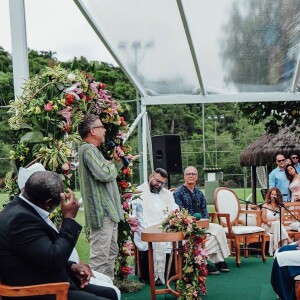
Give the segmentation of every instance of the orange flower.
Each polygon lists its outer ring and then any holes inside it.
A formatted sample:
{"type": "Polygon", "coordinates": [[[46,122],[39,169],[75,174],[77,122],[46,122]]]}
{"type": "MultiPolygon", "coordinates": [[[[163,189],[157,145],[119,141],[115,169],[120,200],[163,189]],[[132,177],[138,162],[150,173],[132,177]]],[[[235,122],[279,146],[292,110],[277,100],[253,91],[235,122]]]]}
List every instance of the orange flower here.
{"type": "Polygon", "coordinates": [[[70,94],[66,94],[66,100],[65,104],[68,105],[72,105],[74,101],[74,96],[70,94]]]}

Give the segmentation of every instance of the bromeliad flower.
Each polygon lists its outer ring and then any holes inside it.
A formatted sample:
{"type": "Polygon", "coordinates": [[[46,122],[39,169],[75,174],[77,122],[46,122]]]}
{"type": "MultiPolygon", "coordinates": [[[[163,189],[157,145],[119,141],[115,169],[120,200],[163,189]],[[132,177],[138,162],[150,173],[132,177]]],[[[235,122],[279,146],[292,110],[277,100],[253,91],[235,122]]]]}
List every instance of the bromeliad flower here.
{"type": "Polygon", "coordinates": [[[72,85],[72,86],[65,89],[64,92],[67,94],[73,95],[76,99],[76,100],[80,100],[79,93],[80,95],[83,91],[80,87],[79,89],[80,83],[78,82],[72,85]]]}
{"type": "Polygon", "coordinates": [[[58,112],[60,114],[66,119],[67,123],[71,125],[72,123],[71,119],[72,115],[72,108],[69,106],[64,109],[58,112]]]}

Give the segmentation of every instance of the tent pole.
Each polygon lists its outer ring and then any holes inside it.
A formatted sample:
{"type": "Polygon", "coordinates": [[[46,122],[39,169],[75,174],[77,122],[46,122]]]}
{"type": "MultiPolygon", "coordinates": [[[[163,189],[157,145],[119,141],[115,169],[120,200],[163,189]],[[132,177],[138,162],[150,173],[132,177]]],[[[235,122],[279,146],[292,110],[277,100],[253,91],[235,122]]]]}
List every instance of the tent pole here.
{"type": "Polygon", "coordinates": [[[252,204],[257,204],[257,197],[256,190],[257,186],[256,177],[256,166],[252,165],[251,168],[251,178],[252,194],[252,204]]]}

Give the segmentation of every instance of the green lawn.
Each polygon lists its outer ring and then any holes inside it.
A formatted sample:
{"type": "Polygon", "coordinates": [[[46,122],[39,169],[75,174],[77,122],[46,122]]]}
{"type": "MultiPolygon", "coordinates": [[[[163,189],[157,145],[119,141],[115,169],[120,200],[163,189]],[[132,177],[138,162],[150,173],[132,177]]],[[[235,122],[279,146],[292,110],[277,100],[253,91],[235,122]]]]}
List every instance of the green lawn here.
{"type": "MultiPolygon", "coordinates": [[[[88,262],[89,258],[89,244],[86,238],[84,227],[85,222],[84,219],[84,213],[82,209],[80,209],[78,213],[76,218],[77,222],[81,224],[83,227],[83,229],[81,233],[76,247],[79,254],[81,260],[85,262],[88,262]]],[[[251,189],[246,189],[244,192],[244,189],[234,189],[240,199],[244,199],[251,193],[251,189]]],[[[3,204],[8,201],[8,195],[4,193],[0,193],[0,208],[1,210],[3,204]]],[[[259,189],[257,193],[258,198],[258,202],[260,203],[262,202],[262,198],[259,189]]],[[[214,209],[213,205],[209,205],[208,209],[211,213],[214,209]]],[[[76,197],[79,199],[80,197],[80,192],[75,192],[76,197]]]]}

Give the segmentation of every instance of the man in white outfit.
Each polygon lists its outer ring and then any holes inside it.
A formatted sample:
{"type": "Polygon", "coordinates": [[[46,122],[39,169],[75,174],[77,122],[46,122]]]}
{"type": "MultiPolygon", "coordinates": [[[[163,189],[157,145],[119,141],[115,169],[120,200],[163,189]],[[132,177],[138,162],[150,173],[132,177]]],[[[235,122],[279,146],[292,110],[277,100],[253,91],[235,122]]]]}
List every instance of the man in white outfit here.
{"type": "MultiPolygon", "coordinates": [[[[188,211],[190,215],[194,215],[196,213],[200,213],[203,218],[208,219],[209,215],[207,211],[207,207],[205,198],[202,192],[196,186],[198,178],[198,173],[195,167],[190,166],[185,169],[184,173],[184,177],[185,183],[177,189],[174,193],[175,202],[180,208],[184,208],[188,211]]],[[[222,226],[218,224],[210,223],[207,231],[210,235],[207,235],[208,240],[205,244],[205,248],[208,253],[210,261],[216,265],[207,264],[208,274],[213,275],[217,275],[221,272],[229,272],[229,269],[224,259],[230,255],[230,251],[228,246],[225,232],[222,226]]]]}
{"type": "MultiPolygon", "coordinates": [[[[164,169],[158,168],[149,176],[149,181],[136,188],[142,192],[139,198],[132,201],[133,216],[137,218],[139,222],[139,230],[134,233],[134,242],[140,253],[141,265],[143,269],[143,274],[146,275],[143,279],[148,280],[148,274],[144,274],[148,271],[147,255],[148,243],[141,240],[141,232],[146,228],[157,224],[161,224],[170,212],[179,208],[175,203],[172,193],[163,187],[167,179],[167,173],[164,169]]],[[[166,254],[171,252],[171,247],[170,243],[153,243],[154,259],[155,283],[157,285],[161,285],[165,283],[165,276],[166,254]]]]}

